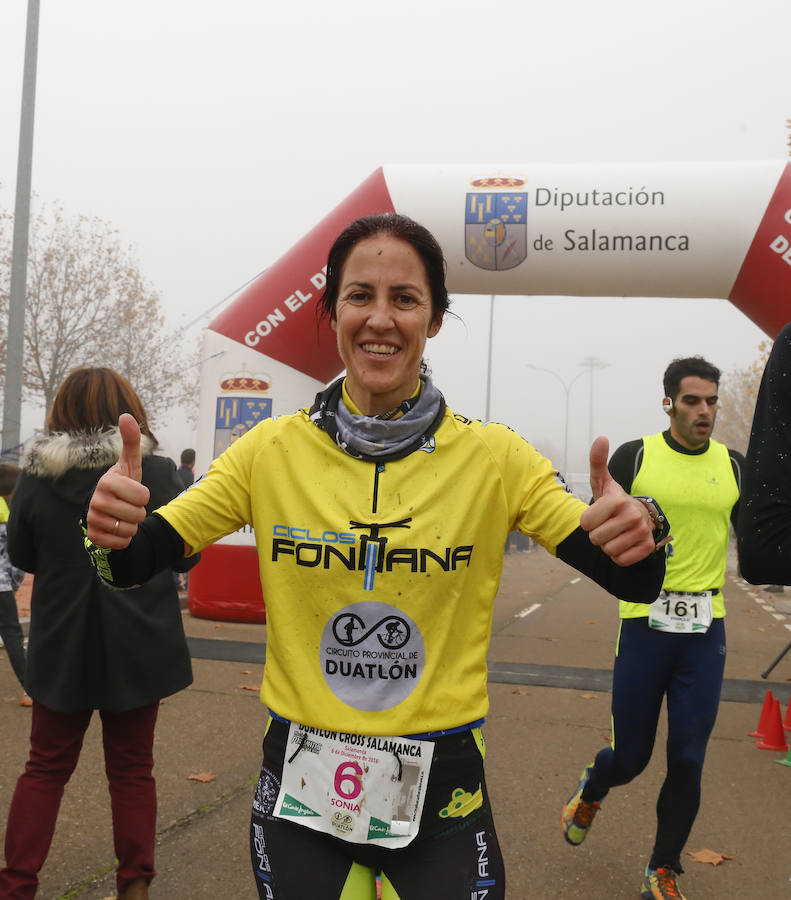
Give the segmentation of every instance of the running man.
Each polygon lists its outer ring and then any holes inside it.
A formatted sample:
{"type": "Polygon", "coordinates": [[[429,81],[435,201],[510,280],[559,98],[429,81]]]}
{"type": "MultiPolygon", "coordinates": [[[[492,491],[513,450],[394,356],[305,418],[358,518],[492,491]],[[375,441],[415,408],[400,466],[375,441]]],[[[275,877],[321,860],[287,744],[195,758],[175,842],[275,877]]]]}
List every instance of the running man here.
{"type": "Polygon", "coordinates": [[[663,408],[670,418],[669,430],[625,443],[612,456],[608,467],[614,479],[630,494],[655,496],[673,526],[662,593],[650,607],[620,601],[620,626],[614,666],[612,704],[612,745],[599,751],[594,762],[587,766],[561,815],[565,841],[576,846],[583,842],[601,803],[612,787],[628,783],[646,768],[653,749],[663,697],[667,697],[668,718],[667,773],[658,798],[656,841],[643,878],[642,898],[684,900],[676,881],[683,870],[680,858],[699,808],[701,777],[707,743],[716,719],[726,654],[723,595],[730,522],[735,522],[744,458],[711,438],[717,411],[720,370],[700,357],[674,359],[665,371],[663,408]]]}

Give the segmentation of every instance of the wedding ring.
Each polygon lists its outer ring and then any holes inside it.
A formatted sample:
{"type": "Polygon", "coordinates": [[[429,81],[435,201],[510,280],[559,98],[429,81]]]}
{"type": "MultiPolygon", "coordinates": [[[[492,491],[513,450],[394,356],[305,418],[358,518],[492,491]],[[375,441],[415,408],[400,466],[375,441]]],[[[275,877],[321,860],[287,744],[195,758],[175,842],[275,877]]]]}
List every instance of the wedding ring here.
{"type": "Polygon", "coordinates": [[[120,520],[116,520],[115,523],[113,531],[114,536],[118,536],[118,533],[120,524],[120,520]]]}

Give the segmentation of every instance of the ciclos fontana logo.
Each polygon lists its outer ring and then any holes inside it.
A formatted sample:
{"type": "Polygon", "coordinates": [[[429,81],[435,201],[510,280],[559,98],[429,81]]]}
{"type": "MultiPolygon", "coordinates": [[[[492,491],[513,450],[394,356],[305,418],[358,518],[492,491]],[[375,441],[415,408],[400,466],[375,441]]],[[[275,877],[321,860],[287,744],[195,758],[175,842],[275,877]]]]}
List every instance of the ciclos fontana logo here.
{"type": "Polygon", "coordinates": [[[369,523],[350,520],[348,531],[326,530],[275,524],[272,539],[272,562],[292,561],[298,566],[336,571],[342,569],[362,572],[364,590],[373,590],[377,574],[391,572],[401,566],[413,573],[446,572],[469,566],[474,545],[461,545],[443,548],[439,551],[425,547],[403,546],[400,542],[394,545],[391,539],[393,530],[410,530],[412,517],[391,522],[369,523]]]}

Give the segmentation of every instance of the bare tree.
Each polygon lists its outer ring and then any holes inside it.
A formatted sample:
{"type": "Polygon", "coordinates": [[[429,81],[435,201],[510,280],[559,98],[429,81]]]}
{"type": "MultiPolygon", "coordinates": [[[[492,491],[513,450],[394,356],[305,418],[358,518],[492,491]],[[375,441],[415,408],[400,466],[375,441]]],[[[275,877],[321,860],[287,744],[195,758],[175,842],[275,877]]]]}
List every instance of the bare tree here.
{"type": "Polygon", "coordinates": [[[715,430],[716,439],[733,449],[745,453],[748,445],[756,398],[764,370],[773,342],[765,339],[757,346],[758,356],[751,364],[743,368],[736,368],[724,374],[720,384],[721,407],[718,414],[715,430]]]}
{"type": "Polygon", "coordinates": [[[10,226],[11,218],[7,211],[0,209],[0,388],[5,386],[6,345],[10,292],[11,250],[11,230],[10,226]]]}
{"type": "MultiPolygon", "coordinates": [[[[67,217],[59,203],[38,212],[32,221],[28,263],[25,328],[24,399],[43,405],[46,417],[61,381],[78,365],[108,365],[127,377],[141,396],[152,420],[161,419],[169,406],[182,402],[191,393],[184,388],[185,372],[191,361],[183,353],[178,335],[166,329],[161,302],[155,291],[146,283],[132,250],[122,245],[118,231],[101,219],[83,216],[67,217]]],[[[8,279],[5,245],[0,242],[0,308],[8,279]]]]}
{"type": "Polygon", "coordinates": [[[179,337],[166,323],[158,296],[145,289],[136,270],[130,270],[125,291],[114,310],[102,344],[102,364],[112,367],[127,377],[143,399],[147,412],[153,421],[164,422],[168,410],[176,406],[185,406],[196,418],[200,360],[199,347],[184,351],[179,337]]]}

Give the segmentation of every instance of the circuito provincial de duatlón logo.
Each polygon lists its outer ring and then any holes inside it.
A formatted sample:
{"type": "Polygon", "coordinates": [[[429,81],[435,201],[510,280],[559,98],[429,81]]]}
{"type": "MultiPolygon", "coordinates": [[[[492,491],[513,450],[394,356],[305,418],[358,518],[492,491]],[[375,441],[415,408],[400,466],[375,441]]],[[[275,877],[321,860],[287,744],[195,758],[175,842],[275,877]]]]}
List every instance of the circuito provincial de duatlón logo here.
{"type": "Polygon", "coordinates": [[[414,690],[422,675],[425,663],[424,640],[415,622],[402,611],[385,603],[367,601],[348,605],[332,616],[323,629],[320,647],[320,662],[326,683],[338,698],[352,707],[366,711],[379,711],[389,709],[401,702],[414,690]]]}

